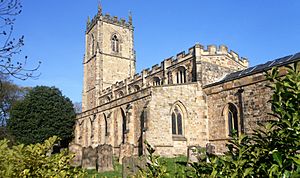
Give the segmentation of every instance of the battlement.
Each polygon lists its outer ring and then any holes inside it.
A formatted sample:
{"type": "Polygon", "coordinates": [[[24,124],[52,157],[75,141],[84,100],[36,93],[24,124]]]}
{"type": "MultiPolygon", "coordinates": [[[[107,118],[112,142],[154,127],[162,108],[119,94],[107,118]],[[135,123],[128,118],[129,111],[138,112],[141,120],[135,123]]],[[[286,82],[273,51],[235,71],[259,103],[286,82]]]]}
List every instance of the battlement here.
{"type": "MultiPolygon", "coordinates": [[[[189,48],[187,52],[183,51],[173,56],[166,59],[159,64],[154,64],[151,68],[147,68],[142,70],[141,73],[137,73],[131,78],[126,78],[125,80],[119,81],[113,84],[112,86],[105,89],[101,91],[101,95],[100,98],[106,98],[102,96],[111,95],[112,95],[113,92],[118,92],[134,86],[138,86],[142,88],[150,86],[146,83],[152,82],[151,81],[154,76],[159,76],[164,72],[166,72],[167,68],[174,66],[175,66],[179,65],[177,64],[188,59],[191,59],[195,54],[195,50],[194,46],[190,48],[189,48]]],[[[125,91],[124,93],[131,93],[126,91],[125,91]]],[[[113,95],[116,96],[116,94],[113,95]]]]}
{"type": "Polygon", "coordinates": [[[238,53],[232,50],[231,49],[230,51],[226,45],[221,45],[218,47],[215,45],[208,45],[205,49],[205,47],[199,44],[196,44],[195,47],[200,48],[200,55],[208,56],[211,55],[226,55],[243,66],[248,67],[249,63],[247,58],[241,57],[239,57],[238,53]]]}
{"type": "MultiPolygon", "coordinates": [[[[102,104],[107,96],[111,96],[111,99],[115,99],[119,97],[120,92],[126,95],[136,91],[139,89],[146,88],[152,85],[153,80],[156,76],[162,80],[167,77],[164,75],[180,66],[184,66],[187,64],[191,64],[191,60],[195,60],[197,55],[206,56],[209,58],[213,58],[214,56],[218,58],[220,55],[226,57],[223,59],[233,60],[244,66],[248,66],[248,59],[241,57],[235,52],[231,50],[228,50],[228,47],[224,45],[220,45],[218,48],[216,45],[209,45],[205,47],[199,44],[197,44],[186,51],[183,51],[162,61],[160,64],[156,64],[149,68],[143,69],[140,73],[136,73],[133,77],[117,82],[110,87],[102,90],[100,98],[104,98],[102,104]]],[[[115,16],[114,18],[108,17],[112,20],[117,21],[115,16]]],[[[164,86],[169,83],[163,82],[164,86]]]]}
{"type": "Polygon", "coordinates": [[[111,15],[107,13],[104,16],[102,13],[102,9],[100,5],[98,8],[98,12],[92,19],[91,21],[89,17],[88,17],[86,29],[86,32],[90,31],[93,27],[98,21],[103,21],[109,23],[110,23],[121,26],[129,28],[133,28],[132,25],[132,17],[130,13],[129,16],[128,21],[124,20],[126,19],[120,18],[120,19],[116,16],[111,16],[111,15]]]}
{"type": "Polygon", "coordinates": [[[98,15],[95,15],[92,19],[91,21],[89,15],[88,17],[86,29],[86,32],[89,32],[97,22],[100,18],[101,17],[97,14],[98,15]]]}
{"type": "Polygon", "coordinates": [[[106,15],[102,17],[103,21],[110,23],[116,24],[122,26],[128,27],[128,28],[132,26],[132,21],[130,20],[126,21],[125,19],[121,18],[120,19],[116,16],[110,16],[110,14],[104,14],[106,15]]]}

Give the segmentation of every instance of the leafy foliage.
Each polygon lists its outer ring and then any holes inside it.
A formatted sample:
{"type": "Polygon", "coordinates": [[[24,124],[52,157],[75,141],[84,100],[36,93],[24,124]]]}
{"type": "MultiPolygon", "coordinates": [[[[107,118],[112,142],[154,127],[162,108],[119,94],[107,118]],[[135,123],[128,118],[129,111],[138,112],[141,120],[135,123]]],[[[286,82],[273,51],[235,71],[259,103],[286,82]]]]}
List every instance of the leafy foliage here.
{"type": "Polygon", "coordinates": [[[167,170],[166,163],[159,159],[160,158],[158,155],[154,155],[155,149],[146,141],[145,140],[146,147],[148,154],[146,154],[147,161],[145,169],[140,169],[139,174],[138,173],[137,177],[169,177],[169,174],[167,170]]]}
{"type": "Polygon", "coordinates": [[[22,99],[29,89],[30,88],[20,87],[14,84],[6,77],[0,75],[0,81],[2,81],[0,84],[0,125],[2,126],[6,126],[6,122],[9,117],[9,112],[13,104],[17,101],[22,99]]]}
{"type": "MultiPolygon", "coordinates": [[[[300,77],[299,66],[297,63],[292,66],[286,66],[287,72],[286,76],[281,76],[277,68],[272,69],[271,72],[266,74],[268,80],[272,83],[269,87],[274,91],[271,102],[274,119],[268,122],[259,129],[254,131],[253,135],[242,135],[238,138],[236,134],[227,146],[229,150],[224,156],[210,158],[211,164],[206,168],[212,168],[212,171],[205,175],[212,177],[295,177],[300,175],[300,102],[300,77]]],[[[197,170],[196,171],[201,172],[201,170],[197,170]]]]}
{"type": "Polygon", "coordinates": [[[85,173],[82,169],[73,168],[68,164],[74,155],[70,154],[65,150],[58,154],[50,155],[51,150],[54,145],[59,139],[55,136],[50,138],[41,144],[29,145],[25,146],[24,144],[18,145],[11,148],[8,147],[8,140],[0,140],[0,177],[14,178],[15,177],[84,177],[85,173]]]}
{"type": "MultiPolygon", "coordinates": [[[[255,130],[252,135],[240,135],[239,138],[235,132],[227,147],[229,151],[222,156],[211,155],[207,155],[208,157],[202,158],[196,163],[191,164],[192,170],[187,166],[183,177],[300,177],[300,66],[297,62],[292,66],[286,66],[286,74],[282,75],[283,70],[274,67],[266,76],[271,83],[270,88],[274,91],[271,102],[272,106],[272,115],[275,118],[263,125],[261,124],[259,129],[255,130]],[[206,159],[210,160],[207,163],[206,159]]],[[[154,149],[150,149],[149,161],[143,175],[150,177],[163,177],[168,174],[163,166],[152,156],[154,149]],[[154,173],[155,171],[164,173],[160,175],[154,173]]]]}
{"type": "Polygon", "coordinates": [[[75,114],[72,103],[69,98],[62,95],[61,91],[54,87],[40,86],[36,86],[25,95],[24,99],[16,103],[11,110],[10,117],[8,121],[8,127],[11,132],[16,139],[18,141],[25,144],[28,144],[41,142],[50,137],[56,135],[62,138],[62,143],[66,145],[72,139],[73,135],[73,127],[75,123],[75,114]]]}

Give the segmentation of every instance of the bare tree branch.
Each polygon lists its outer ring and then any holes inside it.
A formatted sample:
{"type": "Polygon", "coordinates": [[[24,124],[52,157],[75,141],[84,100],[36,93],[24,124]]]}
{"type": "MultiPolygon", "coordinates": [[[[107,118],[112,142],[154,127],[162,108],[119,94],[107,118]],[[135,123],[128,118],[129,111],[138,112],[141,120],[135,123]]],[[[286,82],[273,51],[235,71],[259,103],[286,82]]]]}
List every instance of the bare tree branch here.
{"type": "Polygon", "coordinates": [[[37,78],[40,74],[35,73],[41,65],[40,61],[37,66],[32,68],[26,68],[28,57],[26,56],[22,59],[14,59],[16,54],[20,54],[21,48],[24,44],[24,35],[17,39],[12,37],[13,33],[13,28],[15,20],[15,16],[20,15],[22,7],[20,0],[0,0],[0,74],[5,75],[11,76],[18,79],[23,80],[30,78],[37,78]]]}

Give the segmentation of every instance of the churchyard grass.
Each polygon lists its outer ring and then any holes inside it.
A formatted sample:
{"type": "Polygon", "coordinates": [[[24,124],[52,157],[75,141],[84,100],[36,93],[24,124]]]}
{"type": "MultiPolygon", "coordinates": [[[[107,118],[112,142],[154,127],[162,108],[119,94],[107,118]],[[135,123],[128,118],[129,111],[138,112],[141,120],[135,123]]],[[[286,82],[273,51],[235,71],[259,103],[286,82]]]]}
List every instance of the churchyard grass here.
{"type": "MultiPolygon", "coordinates": [[[[179,157],[171,158],[167,158],[163,157],[159,158],[160,160],[164,162],[171,177],[172,177],[178,174],[179,172],[184,171],[187,161],[187,157],[185,156],[177,156],[179,157]]],[[[87,170],[89,178],[101,178],[105,177],[110,178],[118,178],[122,177],[122,165],[118,163],[118,162],[115,158],[114,161],[114,171],[110,171],[101,173],[98,173],[97,170],[87,170]]]]}

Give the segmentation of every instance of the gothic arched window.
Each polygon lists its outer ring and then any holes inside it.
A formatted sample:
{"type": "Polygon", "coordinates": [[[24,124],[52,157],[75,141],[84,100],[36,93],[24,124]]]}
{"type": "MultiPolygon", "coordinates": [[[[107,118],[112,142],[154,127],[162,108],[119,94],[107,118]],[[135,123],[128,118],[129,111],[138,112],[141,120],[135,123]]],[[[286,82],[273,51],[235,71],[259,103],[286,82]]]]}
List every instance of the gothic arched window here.
{"type": "Polygon", "coordinates": [[[112,38],[112,51],[115,52],[119,52],[119,40],[117,36],[118,35],[113,35],[112,38]]]}
{"type": "Polygon", "coordinates": [[[154,77],[153,80],[153,86],[157,86],[161,85],[161,81],[159,77],[154,77]]]}
{"type": "Polygon", "coordinates": [[[235,105],[231,103],[229,103],[228,106],[227,112],[228,128],[229,136],[232,136],[233,131],[236,131],[238,135],[239,130],[238,123],[238,113],[237,109],[235,105]]]}
{"type": "Polygon", "coordinates": [[[175,106],[172,111],[172,116],[171,114],[172,120],[172,134],[175,135],[183,135],[183,116],[182,112],[178,106],[175,106]]]}
{"type": "Polygon", "coordinates": [[[181,66],[181,68],[180,66],[177,70],[176,77],[176,82],[179,83],[186,83],[187,82],[186,75],[186,69],[185,68],[181,66]]]}

